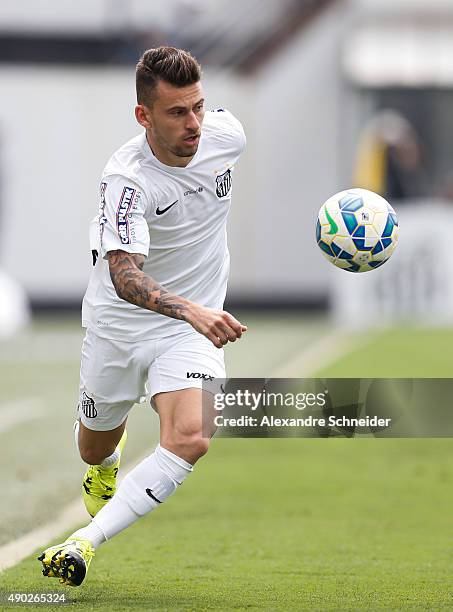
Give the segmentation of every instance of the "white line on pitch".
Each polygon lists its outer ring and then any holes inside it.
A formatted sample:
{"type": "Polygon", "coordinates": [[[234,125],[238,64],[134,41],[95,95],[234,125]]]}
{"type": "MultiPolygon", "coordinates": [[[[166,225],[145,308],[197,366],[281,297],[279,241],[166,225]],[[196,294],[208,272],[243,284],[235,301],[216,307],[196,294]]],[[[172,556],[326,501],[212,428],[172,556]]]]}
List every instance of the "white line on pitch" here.
{"type": "Polygon", "coordinates": [[[370,340],[370,334],[366,334],[366,341],[364,334],[354,334],[349,330],[344,329],[330,332],[321,336],[318,341],[299,351],[283,365],[277,368],[273,373],[272,378],[310,377],[316,373],[316,372],[339,359],[370,340]]]}
{"type": "MultiPolygon", "coordinates": [[[[0,572],[14,566],[39,549],[73,527],[84,523],[89,524],[89,517],[81,499],[80,498],[63,507],[60,513],[45,525],[39,527],[19,538],[0,547],[0,572]]],[[[147,455],[142,455],[122,469],[123,477],[140,461],[147,455]]],[[[39,571],[38,562],[35,568],[39,571]]],[[[118,480],[119,484],[123,478],[119,478],[118,480]]]]}
{"type": "Polygon", "coordinates": [[[25,399],[9,402],[6,404],[0,404],[0,433],[4,433],[18,425],[28,421],[41,419],[43,415],[43,401],[32,399],[25,399]]]}
{"type": "Polygon", "coordinates": [[[81,499],[78,500],[64,507],[60,515],[48,523],[7,544],[0,547],[0,572],[17,564],[35,551],[40,546],[56,537],[67,530],[70,526],[82,521],[87,515],[81,499]]]}

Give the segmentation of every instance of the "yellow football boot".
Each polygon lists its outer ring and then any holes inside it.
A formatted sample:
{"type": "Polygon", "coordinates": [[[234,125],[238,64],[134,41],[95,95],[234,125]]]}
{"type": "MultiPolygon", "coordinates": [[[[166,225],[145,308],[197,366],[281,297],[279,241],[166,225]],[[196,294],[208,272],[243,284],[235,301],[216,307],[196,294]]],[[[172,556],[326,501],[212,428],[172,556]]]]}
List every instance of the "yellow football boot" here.
{"type": "MultiPolygon", "coordinates": [[[[84,476],[82,484],[84,504],[91,517],[94,517],[101,508],[112,498],[116,491],[116,478],[120,464],[121,454],[118,460],[118,461],[107,469],[99,465],[89,466],[84,476]]],[[[127,432],[125,429],[118,445],[121,453],[126,442],[127,438],[127,432]]]]}
{"type": "Polygon", "coordinates": [[[42,562],[43,568],[42,572],[44,576],[59,578],[61,583],[71,586],[80,586],[86,576],[91,560],[94,555],[94,550],[90,541],[85,539],[77,538],[70,538],[63,543],[47,548],[37,559],[42,562]]]}

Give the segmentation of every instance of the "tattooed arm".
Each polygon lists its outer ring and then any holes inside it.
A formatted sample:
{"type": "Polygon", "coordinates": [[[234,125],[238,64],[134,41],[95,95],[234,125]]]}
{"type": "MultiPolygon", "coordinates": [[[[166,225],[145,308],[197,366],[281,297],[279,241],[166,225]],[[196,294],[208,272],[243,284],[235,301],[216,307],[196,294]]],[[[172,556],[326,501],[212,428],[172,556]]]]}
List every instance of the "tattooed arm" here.
{"type": "Polygon", "coordinates": [[[173,295],[150,277],[144,274],[142,270],[145,258],[142,254],[133,254],[119,250],[108,252],[108,258],[111,280],[119,297],[131,303],[146,309],[154,311],[176,319],[185,319],[185,312],[189,304],[188,300],[173,295]]]}
{"type": "Polygon", "coordinates": [[[229,341],[235,342],[247,328],[238,321],[230,314],[224,311],[219,311],[201,306],[184,298],[171,293],[142,271],[145,257],[139,254],[133,254],[120,250],[108,252],[108,259],[111,279],[117,294],[121,298],[140,307],[177,319],[184,320],[190,324],[200,333],[208,338],[216,347],[220,348],[229,341]]]}

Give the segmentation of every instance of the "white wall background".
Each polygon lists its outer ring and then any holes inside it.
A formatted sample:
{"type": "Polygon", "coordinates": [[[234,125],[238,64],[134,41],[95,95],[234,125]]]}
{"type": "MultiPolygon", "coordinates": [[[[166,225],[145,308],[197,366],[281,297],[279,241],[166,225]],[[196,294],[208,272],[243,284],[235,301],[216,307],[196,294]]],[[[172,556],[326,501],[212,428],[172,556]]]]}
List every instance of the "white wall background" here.
{"type": "MultiPolygon", "coordinates": [[[[102,31],[129,28],[139,29],[149,27],[166,29],[171,27],[172,20],[175,16],[175,11],[187,2],[188,0],[84,0],[21,0],[2,0],[0,7],[0,23],[2,28],[12,31],[71,32],[98,32],[102,31]]],[[[191,4],[197,5],[198,0],[189,0],[191,4]]],[[[209,5],[214,1],[210,0],[209,5]]]]}
{"type": "MultiPolygon", "coordinates": [[[[327,13],[252,79],[231,74],[205,71],[205,83],[209,107],[226,106],[244,122],[248,137],[248,149],[237,169],[230,227],[230,244],[232,255],[231,293],[236,295],[309,296],[324,292],[328,277],[327,264],[315,244],[314,231],[316,214],[322,202],[335,191],[347,187],[340,130],[344,115],[338,51],[342,32],[346,26],[344,10],[340,8],[327,13]]],[[[99,179],[106,160],[115,149],[140,131],[133,118],[134,96],[134,71],[129,68],[93,69],[2,66],[0,70],[0,121],[2,228],[0,264],[21,282],[33,297],[65,299],[79,298],[85,287],[90,266],[87,232],[88,221],[97,212],[99,179]]]]}
{"type": "Polygon", "coordinates": [[[99,181],[104,163],[116,147],[137,132],[131,113],[133,106],[133,74],[129,71],[88,69],[8,68],[0,69],[0,116],[2,240],[1,247],[1,262],[6,271],[19,280],[33,297],[77,298],[86,283],[89,263],[87,236],[88,221],[96,214],[99,181]]]}

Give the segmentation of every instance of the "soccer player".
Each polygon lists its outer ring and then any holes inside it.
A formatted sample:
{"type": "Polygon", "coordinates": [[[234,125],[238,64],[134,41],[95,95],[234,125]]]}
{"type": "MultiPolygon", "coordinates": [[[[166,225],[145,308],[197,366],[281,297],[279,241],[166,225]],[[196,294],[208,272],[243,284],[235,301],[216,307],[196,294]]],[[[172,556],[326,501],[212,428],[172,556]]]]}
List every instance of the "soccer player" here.
{"type": "Polygon", "coordinates": [[[246,144],[241,123],[224,109],[205,113],[199,63],[188,52],[168,46],[147,50],[136,65],[137,104],[134,115],[145,131],[122,146],[109,160],[102,178],[100,209],[96,220],[98,245],[93,246],[95,264],[83,302],[82,317],[86,335],[83,343],[76,441],[82,458],[89,466],[83,480],[83,494],[86,507],[93,520],[62,543],[47,549],[38,557],[43,565],[43,574],[75,587],[82,584],[96,548],[163,503],[191,473],[195,462],[207,452],[210,439],[202,437],[202,380],[225,376],[222,345],[239,339],[247,328],[223,309],[229,266],[229,256],[226,239],[226,220],[231,200],[233,168],[246,144]],[[116,491],[116,477],[126,436],[126,420],[131,407],[148,393],[160,420],[160,441],[153,453],[131,470],[116,491]]]}

